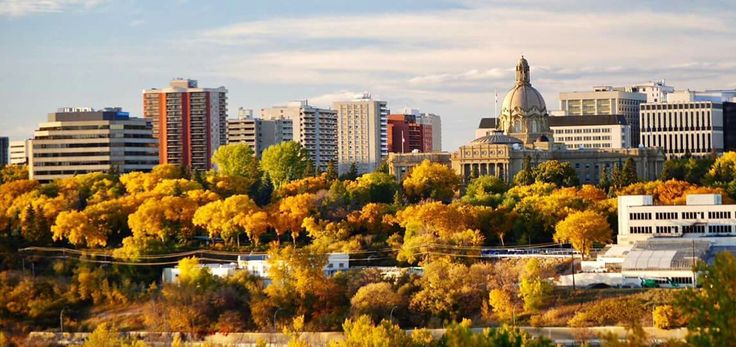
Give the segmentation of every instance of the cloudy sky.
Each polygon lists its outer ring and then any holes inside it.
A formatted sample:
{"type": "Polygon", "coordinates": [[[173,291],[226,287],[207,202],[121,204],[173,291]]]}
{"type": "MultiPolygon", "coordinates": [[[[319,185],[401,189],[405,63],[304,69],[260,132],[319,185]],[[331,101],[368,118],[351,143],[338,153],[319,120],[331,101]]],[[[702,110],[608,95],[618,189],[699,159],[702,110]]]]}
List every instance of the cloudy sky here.
{"type": "Polygon", "coordinates": [[[498,90],[499,100],[513,84],[513,68],[522,53],[531,65],[532,84],[543,93],[549,110],[560,108],[557,96],[560,91],[586,90],[595,85],[621,85],[662,79],[679,89],[736,88],[736,11],[731,1],[579,1],[373,0],[369,1],[317,0],[210,1],[0,0],[0,134],[16,139],[31,136],[35,125],[60,106],[121,106],[135,115],[141,115],[141,89],[165,86],[172,77],[196,78],[203,87],[227,86],[229,93],[229,112],[234,117],[239,106],[256,109],[303,98],[320,107],[365,91],[387,101],[392,111],[410,107],[442,115],[444,150],[453,150],[471,139],[480,117],[494,113],[494,93],[498,90]]]}

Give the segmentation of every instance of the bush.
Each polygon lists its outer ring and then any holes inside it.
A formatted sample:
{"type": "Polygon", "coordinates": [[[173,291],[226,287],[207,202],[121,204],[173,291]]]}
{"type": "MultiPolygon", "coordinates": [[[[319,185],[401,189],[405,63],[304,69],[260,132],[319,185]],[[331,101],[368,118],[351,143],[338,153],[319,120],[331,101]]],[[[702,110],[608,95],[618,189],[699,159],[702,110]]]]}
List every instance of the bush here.
{"type": "Polygon", "coordinates": [[[676,314],[674,308],[670,305],[665,305],[661,306],[657,306],[653,311],[653,320],[655,328],[664,329],[669,329],[673,328],[675,324],[676,314]]]}

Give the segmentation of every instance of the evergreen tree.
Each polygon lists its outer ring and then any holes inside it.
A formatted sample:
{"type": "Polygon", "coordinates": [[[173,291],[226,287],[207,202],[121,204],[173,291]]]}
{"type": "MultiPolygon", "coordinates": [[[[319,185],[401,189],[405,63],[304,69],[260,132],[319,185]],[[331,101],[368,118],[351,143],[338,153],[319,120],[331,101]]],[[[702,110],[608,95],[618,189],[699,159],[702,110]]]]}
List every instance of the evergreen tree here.
{"type": "Polygon", "coordinates": [[[251,189],[251,195],[255,203],[259,206],[263,206],[268,205],[271,201],[274,189],[274,186],[268,173],[264,172],[261,176],[259,180],[251,189]]]}
{"type": "Polygon", "coordinates": [[[304,170],[303,177],[311,177],[315,176],[315,171],[316,173],[314,162],[310,159],[312,158],[307,158],[306,164],[304,170]]]}
{"type": "Polygon", "coordinates": [[[330,161],[327,166],[326,172],[327,174],[327,180],[329,181],[333,181],[337,179],[338,179],[338,174],[333,161],[330,161]]]}
{"type": "Polygon", "coordinates": [[[632,158],[628,158],[624,164],[623,169],[623,174],[625,181],[626,185],[629,185],[638,182],[638,176],[637,171],[636,164],[632,158]]]}
{"type": "Polygon", "coordinates": [[[522,170],[515,175],[513,179],[514,185],[520,186],[525,185],[529,185],[534,183],[534,176],[531,167],[531,160],[530,156],[526,156],[522,166],[522,170]]]}
{"type": "Polygon", "coordinates": [[[393,201],[393,205],[398,207],[403,205],[404,201],[400,190],[397,190],[394,194],[393,201]]]}
{"type": "Polygon", "coordinates": [[[374,171],[377,172],[388,174],[390,173],[389,166],[386,160],[383,160],[376,168],[374,171]]]}
{"type": "Polygon", "coordinates": [[[610,189],[611,183],[608,175],[608,171],[605,166],[601,166],[599,177],[599,182],[598,187],[602,189],[608,193],[609,187],[610,189]]]}
{"type": "Polygon", "coordinates": [[[358,178],[358,172],[357,165],[354,161],[350,166],[348,172],[347,172],[340,178],[343,180],[354,180],[358,178]]]}
{"type": "Polygon", "coordinates": [[[194,170],[193,173],[193,180],[201,185],[205,190],[208,189],[208,183],[204,177],[203,171],[199,170],[194,170]]]}
{"type": "Polygon", "coordinates": [[[478,178],[479,176],[479,171],[478,166],[473,166],[471,172],[471,178],[474,179],[478,178]]]}

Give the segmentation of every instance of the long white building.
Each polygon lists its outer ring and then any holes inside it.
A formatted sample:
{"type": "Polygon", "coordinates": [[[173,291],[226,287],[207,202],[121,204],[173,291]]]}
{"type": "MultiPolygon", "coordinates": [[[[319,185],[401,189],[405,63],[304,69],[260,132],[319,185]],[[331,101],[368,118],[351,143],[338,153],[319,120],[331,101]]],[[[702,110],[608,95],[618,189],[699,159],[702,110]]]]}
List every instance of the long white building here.
{"type": "Polygon", "coordinates": [[[29,165],[29,156],[32,142],[29,138],[25,140],[15,141],[10,141],[10,165],[29,165]]]}
{"type": "Polygon", "coordinates": [[[30,153],[30,177],[45,183],[56,179],[85,173],[105,171],[116,171],[122,173],[134,171],[149,171],[159,163],[157,141],[153,136],[151,123],[141,118],[132,118],[119,108],[108,108],[98,111],[88,108],[65,108],[49,115],[47,122],[41,123],[35,132],[30,153]]]}
{"type": "Polygon", "coordinates": [[[337,161],[337,114],[335,110],[317,108],[309,105],[307,100],[290,102],[284,106],[277,106],[261,109],[261,118],[265,120],[290,120],[292,128],[293,140],[300,143],[306,149],[315,165],[319,169],[323,171],[326,170],[328,163],[337,161]]]}

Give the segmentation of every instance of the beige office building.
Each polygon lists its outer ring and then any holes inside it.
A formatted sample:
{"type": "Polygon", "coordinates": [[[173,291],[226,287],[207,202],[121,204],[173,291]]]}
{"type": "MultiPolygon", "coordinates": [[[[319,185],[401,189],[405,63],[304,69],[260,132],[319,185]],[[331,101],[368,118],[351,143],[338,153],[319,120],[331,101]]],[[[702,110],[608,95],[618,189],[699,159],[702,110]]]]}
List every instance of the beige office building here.
{"type": "Polygon", "coordinates": [[[277,106],[261,109],[261,117],[263,120],[282,121],[290,121],[292,129],[292,139],[300,144],[306,149],[315,165],[320,170],[325,171],[329,162],[337,162],[337,115],[334,110],[317,108],[309,105],[307,100],[290,102],[284,106],[277,106]]]}
{"type": "Polygon", "coordinates": [[[338,119],[338,166],[341,173],[348,171],[350,166],[355,163],[359,173],[371,172],[388,154],[388,136],[387,131],[389,110],[385,101],[373,100],[369,94],[364,94],[361,98],[351,101],[335,102],[332,107],[337,111],[338,119]]]}
{"type": "Polygon", "coordinates": [[[259,118],[253,116],[253,111],[249,109],[239,108],[239,115],[237,119],[228,119],[227,134],[229,144],[238,143],[246,143],[252,148],[257,157],[261,157],[263,150],[274,144],[286,141],[291,141],[293,137],[292,121],[289,119],[283,119],[267,120],[259,118]]]}
{"type": "Polygon", "coordinates": [[[28,139],[26,140],[14,141],[10,141],[10,149],[9,156],[10,154],[10,159],[9,163],[12,165],[29,165],[29,157],[30,149],[32,145],[32,140],[28,139]]]}
{"type": "Polygon", "coordinates": [[[83,173],[116,171],[122,173],[137,171],[149,171],[159,163],[158,158],[157,142],[153,135],[151,123],[141,118],[131,118],[119,108],[108,108],[97,111],[90,108],[65,108],[49,115],[47,122],[41,123],[35,132],[30,153],[30,178],[44,182],[83,173]]]}
{"type": "Polygon", "coordinates": [[[631,133],[632,147],[637,147],[639,144],[640,128],[639,123],[639,110],[640,104],[647,102],[647,94],[622,90],[608,86],[594,87],[593,91],[562,92],[559,94],[560,102],[560,108],[565,115],[576,116],[599,115],[623,115],[628,123],[631,127],[631,133]]]}

